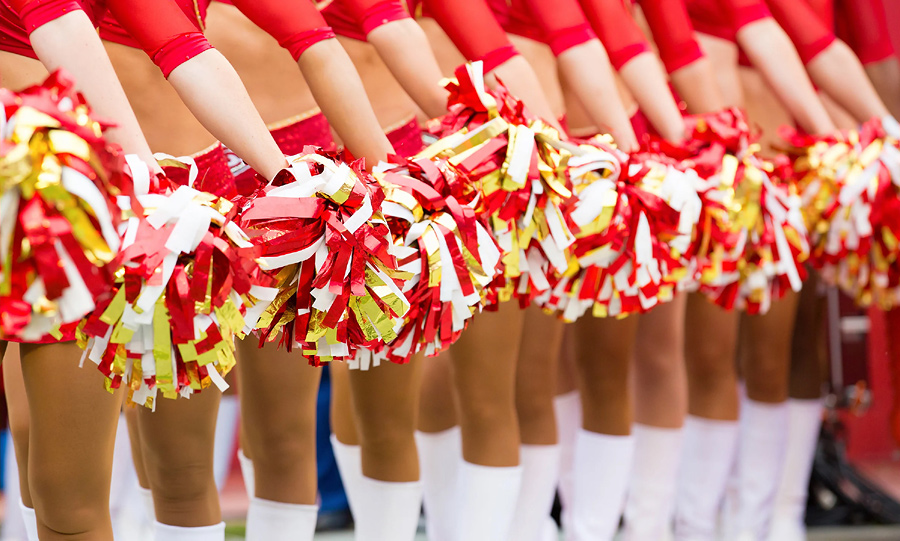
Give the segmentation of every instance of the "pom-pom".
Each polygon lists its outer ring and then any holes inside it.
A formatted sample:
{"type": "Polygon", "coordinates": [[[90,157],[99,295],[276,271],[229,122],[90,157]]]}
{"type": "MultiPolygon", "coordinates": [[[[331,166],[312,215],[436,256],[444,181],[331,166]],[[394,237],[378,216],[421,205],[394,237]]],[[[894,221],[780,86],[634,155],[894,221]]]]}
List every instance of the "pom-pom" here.
{"type": "Polygon", "coordinates": [[[374,179],[358,167],[337,161],[323,150],[319,153],[306,153],[290,158],[290,165],[272,183],[242,205],[240,222],[260,252],[260,262],[276,279],[280,292],[259,320],[261,342],[277,340],[290,351],[296,344],[313,365],[334,360],[353,360],[360,348],[378,352],[397,336],[397,330],[409,308],[409,302],[403,292],[405,282],[414,276],[399,269],[392,236],[381,210],[384,194],[374,179]]]}
{"type": "Polygon", "coordinates": [[[69,337],[80,319],[109,297],[113,288],[115,267],[113,262],[121,243],[117,231],[121,217],[115,204],[116,196],[131,191],[122,172],[124,163],[120,149],[107,145],[101,135],[105,126],[92,118],[90,108],[65,75],[57,72],[40,85],[18,92],[0,89],[3,117],[0,150],[0,337],[34,342],[69,337]]]}
{"type": "Polygon", "coordinates": [[[451,194],[453,187],[469,181],[464,174],[446,160],[409,159],[397,158],[398,163],[382,164],[375,168],[374,175],[384,189],[385,199],[382,208],[396,242],[401,268],[415,274],[416,278],[407,282],[404,291],[411,305],[398,336],[383,352],[393,362],[407,362],[411,356],[421,351],[430,356],[447,348],[457,339],[473,315],[480,310],[483,291],[499,271],[500,250],[488,230],[479,220],[471,207],[463,205],[451,194]]]}
{"type": "Polygon", "coordinates": [[[889,135],[881,120],[875,119],[865,124],[859,129],[822,137],[800,135],[788,129],[782,130],[782,135],[792,147],[793,169],[800,186],[804,210],[809,227],[812,246],[811,262],[828,282],[838,286],[864,307],[874,303],[884,309],[894,308],[900,301],[900,263],[898,259],[900,228],[900,151],[897,146],[897,140],[889,135]]]}
{"type": "Polygon", "coordinates": [[[166,398],[188,397],[214,383],[221,391],[228,387],[223,378],[234,366],[234,338],[243,336],[254,328],[259,317],[278,293],[253,259],[256,250],[246,235],[233,220],[237,208],[228,201],[184,185],[163,193],[139,195],[124,232],[121,256],[122,270],[115,295],[96,309],[79,328],[79,340],[87,355],[107,375],[110,387],[117,389],[124,381],[132,401],[153,408],[159,391],[166,398]]]}

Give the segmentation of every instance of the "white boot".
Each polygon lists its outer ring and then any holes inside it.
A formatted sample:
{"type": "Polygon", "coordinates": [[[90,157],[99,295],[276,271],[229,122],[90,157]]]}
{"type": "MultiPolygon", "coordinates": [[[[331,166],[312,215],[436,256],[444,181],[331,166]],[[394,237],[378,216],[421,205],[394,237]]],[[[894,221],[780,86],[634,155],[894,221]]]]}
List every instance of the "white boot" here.
{"type": "Polygon", "coordinates": [[[688,415],[684,427],[682,457],[679,469],[676,505],[675,536],[676,541],[715,541],[718,515],[736,452],[739,430],[738,421],[713,420],[688,415]]]}
{"type": "Polygon", "coordinates": [[[634,436],[615,436],[591,432],[581,429],[577,434],[574,461],[574,494],[572,522],[572,539],[576,541],[611,541],[616,534],[622,513],[634,454],[634,436]]]}
{"type": "Polygon", "coordinates": [[[790,399],[788,405],[790,419],[786,459],[776,500],[775,513],[768,541],[806,541],[806,536],[804,521],[807,501],[809,481],[814,459],[822,421],[823,403],[822,399],[810,400],[790,399]]]}
{"type": "Polygon", "coordinates": [[[582,424],[582,412],[579,393],[575,391],[554,397],[554,405],[560,450],[560,468],[558,488],[561,505],[561,526],[567,540],[571,541],[571,525],[574,484],[573,470],[575,442],[578,431],[582,424]]]}
{"type": "Polygon", "coordinates": [[[148,532],[152,532],[156,521],[155,506],[151,490],[149,489],[138,486],[138,490],[143,508],[143,515],[141,518],[141,524],[140,531],[146,534],[148,532]]]}
{"type": "Polygon", "coordinates": [[[246,493],[251,498],[255,496],[255,472],[252,460],[244,454],[243,450],[239,449],[237,454],[246,493]]]}
{"type": "Polygon", "coordinates": [[[456,517],[454,506],[458,476],[457,468],[462,460],[461,431],[459,426],[437,433],[416,432],[416,436],[424,498],[427,541],[452,541],[453,528],[456,517]]]}
{"type": "Polygon", "coordinates": [[[558,479],[560,450],[558,445],[524,445],[520,446],[520,464],[522,468],[522,484],[518,499],[509,541],[541,541],[544,527],[552,509],[558,479]]]}
{"type": "Polygon", "coordinates": [[[266,500],[254,497],[250,501],[247,517],[246,530],[246,541],[312,541],[315,531],[318,511],[318,507],[314,505],[293,504],[266,500]]]}
{"type": "Polygon", "coordinates": [[[361,447],[357,445],[347,445],[339,442],[333,433],[331,439],[332,447],[338,468],[348,501],[351,513],[356,521],[357,513],[357,500],[360,496],[361,485],[363,478],[361,460],[361,447]]]}
{"type": "Polygon", "coordinates": [[[39,541],[37,519],[35,510],[26,506],[20,499],[19,503],[21,514],[24,524],[27,541],[39,541]]]}
{"type": "Polygon", "coordinates": [[[231,469],[234,449],[236,442],[239,412],[240,408],[237,395],[222,396],[218,411],[214,439],[214,458],[213,462],[214,476],[217,489],[221,492],[231,469]]]}
{"type": "Polygon", "coordinates": [[[511,528],[522,481],[522,470],[521,466],[509,467],[493,467],[477,465],[462,461],[459,470],[459,484],[457,496],[457,511],[454,537],[455,541],[495,541],[508,539],[511,528]]]}
{"type": "Polygon", "coordinates": [[[749,399],[742,405],[741,418],[741,430],[738,457],[738,474],[740,479],[737,522],[738,534],[749,541],[766,541],[774,512],[775,501],[784,465],[789,427],[789,414],[787,402],[777,404],[761,403],[749,399]]]}
{"type": "Polygon", "coordinates": [[[358,496],[354,503],[355,541],[413,541],[416,535],[422,504],[422,482],[385,482],[363,476],[360,482],[358,496]]]}
{"type": "Polygon", "coordinates": [[[211,526],[195,527],[181,527],[168,525],[156,522],[154,526],[154,541],[224,541],[225,535],[225,523],[223,522],[211,526]]]}
{"type": "Polygon", "coordinates": [[[664,541],[671,539],[678,469],[680,462],[683,432],[681,428],[662,428],[638,424],[632,429],[635,440],[635,455],[630,482],[629,493],[626,501],[624,541],[664,541]]]}

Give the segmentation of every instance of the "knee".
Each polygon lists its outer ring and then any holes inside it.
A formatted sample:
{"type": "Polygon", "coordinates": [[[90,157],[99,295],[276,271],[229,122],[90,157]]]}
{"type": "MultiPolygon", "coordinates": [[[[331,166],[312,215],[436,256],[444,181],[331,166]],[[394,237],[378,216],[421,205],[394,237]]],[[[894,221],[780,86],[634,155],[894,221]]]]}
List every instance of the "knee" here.
{"type": "Polygon", "coordinates": [[[771,361],[767,362],[751,362],[746,368],[744,373],[748,396],[752,399],[765,402],[780,402],[787,399],[790,385],[790,368],[786,364],[771,361]]]}
{"type": "Polygon", "coordinates": [[[294,428],[290,430],[268,430],[260,437],[254,438],[250,446],[256,471],[264,475],[265,471],[270,471],[278,475],[287,475],[291,472],[303,468],[304,464],[315,463],[315,428],[314,424],[301,430],[294,428]]]}
{"type": "Polygon", "coordinates": [[[34,504],[43,525],[60,536],[70,536],[76,538],[94,532],[109,522],[108,493],[89,475],[75,473],[76,470],[54,473],[52,468],[46,469],[33,469],[29,479],[34,504]]]}
{"type": "Polygon", "coordinates": [[[690,387],[692,392],[707,390],[711,391],[719,388],[723,385],[735,383],[736,371],[733,356],[728,354],[723,348],[712,347],[702,347],[688,356],[686,367],[690,387]]]}
{"type": "Polygon", "coordinates": [[[148,475],[156,504],[158,508],[177,508],[186,504],[205,500],[211,487],[215,490],[214,472],[211,460],[186,460],[182,458],[171,460],[178,455],[173,455],[169,461],[156,462],[148,466],[148,475]]]}
{"type": "Polygon", "coordinates": [[[511,398],[505,405],[495,401],[488,403],[480,404],[476,402],[472,403],[461,404],[461,421],[465,428],[484,433],[489,433],[507,428],[515,425],[517,418],[514,399],[511,398]]]}

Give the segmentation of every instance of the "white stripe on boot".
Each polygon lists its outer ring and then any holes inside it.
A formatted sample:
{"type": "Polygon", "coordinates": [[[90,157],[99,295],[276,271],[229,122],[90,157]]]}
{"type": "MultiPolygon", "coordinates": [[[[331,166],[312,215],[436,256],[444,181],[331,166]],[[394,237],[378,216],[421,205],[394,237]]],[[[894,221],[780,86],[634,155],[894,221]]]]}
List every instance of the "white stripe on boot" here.
{"type": "Polygon", "coordinates": [[[558,487],[560,500],[562,506],[561,515],[561,525],[566,541],[572,541],[571,532],[572,503],[573,499],[574,483],[573,470],[575,442],[578,431],[582,424],[582,413],[579,392],[573,391],[554,398],[554,405],[560,450],[560,470],[558,487]]]}
{"type": "Polygon", "coordinates": [[[576,438],[574,461],[574,494],[572,522],[572,540],[577,541],[611,541],[617,532],[622,513],[634,454],[634,436],[616,436],[596,433],[580,429],[576,438]]]}
{"type": "Polygon", "coordinates": [[[822,421],[823,403],[822,399],[808,400],[792,399],[788,401],[789,417],[789,427],[786,459],[776,500],[774,517],[769,537],[769,541],[806,541],[806,536],[804,523],[808,494],[809,480],[815,456],[822,421]]]}
{"type": "Polygon", "coordinates": [[[560,449],[558,445],[524,445],[520,446],[520,464],[522,468],[522,485],[519,494],[509,541],[541,541],[545,525],[552,508],[558,480],[560,449]]]}
{"type": "Polygon", "coordinates": [[[787,402],[773,404],[758,402],[749,399],[742,405],[738,460],[738,474],[740,479],[737,524],[739,538],[756,541],[763,541],[767,539],[774,511],[775,501],[783,470],[787,444],[789,416],[787,402]]]}
{"type": "Polygon", "coordinates": [[[318,510],[316,505],[293,504],[266,500],[254,497],[250,501],[247,517],[246,530],[246,541],[312,541],[315,532],[318,510]]]}
{"type": "Polygon", "coordinates": [[[676,541],[714,541],[719,511],[736,452],[739,433],[738,421],[725,421],[689,416],[685,420],[681,463],[679,468],[676,506],[675,537],[676,541]]]}
{"type": "Polygon", "coordinates": [[[244,454],[243,449],[238,449],[237,455],[241,470],[242,477],[247,495],[251,498],[255,496],[255,471],[252,460],[244,454]]]}
{"type": "Polygon", "coordinates": [[[24,524],[27,541],[39,541],[37,519],[35,510],[26,506],[20,499],[19,504],[21,514],[24,524]]]}
{"type": "Polygon", "coordinates": [[[354,504],[355,541],[413,541],[416,535],[422,504],[422,482],[386,482],[363,476],[360,482],[358,496],[354,504]]]}
{"type": "Polygon", "coordinates": [[[224,541],[225,535],[225,523],[221,522],[215,525],[199,527],[181,527],[168,525],[156,522],[154,526],[154,541],[224,541]]]}
{"type": "Polygon", "coordinates": [[[491,467],[472,464],[463,460],[459,468],[459,485],[457,495],[457,523],[453,537],[457,541],[495,541],[508,539],[522,482],[522,470],[521,466],[509,467],[491,467]]]}
{"type": "Polygon", "coordinates": [[[363,478],[361,460],[361,447],[357,445],[350,445],[344,444],[337,440],[336,436],[332,433],[331,442],[333,451],[351,512],[355,521],[357,514],[357,501],[359,497],[363,478]]]}
{"type": "Polygon", "coordinates": [[[216,487],[221,492],[231,470],[232,462],[238,427],[239,406],[238,397],[234,395],[222,396],[218,410],[214,438],[214,451],[213,468],[216,487]]]}
{"type": "Polygon", "coordinates": [[[661,428],[635,423],[633,430],[635,441],[635,453],[625,511],[624,541],[663,541],[671,539],[678,469],[680,462],[683,432],[681,428],[661,428]]]}
{"type": "Polygon", "coordinates": [[[441,432],[433,433],[417,432],[416,437],[423,490],[426,524],[426,533],[428,541],[451,541],[456,517],[454,506],[458,476],[457,468],[462,460],[461,439],[461,431],[458,426],[441,432]]]}

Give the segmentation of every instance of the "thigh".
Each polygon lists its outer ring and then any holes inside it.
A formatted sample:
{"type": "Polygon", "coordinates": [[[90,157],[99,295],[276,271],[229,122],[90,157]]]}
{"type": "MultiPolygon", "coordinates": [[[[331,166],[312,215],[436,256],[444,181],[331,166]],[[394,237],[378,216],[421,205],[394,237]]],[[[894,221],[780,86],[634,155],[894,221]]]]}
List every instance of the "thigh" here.
{"type": "Polygon", "coordinates": [[[352,393],[350,387],[349,374],[350,370],[346,363],[334,363],[329,366],[332,395],[330,407],[332,432],[339,441],[347,445],[359,445],[359,436],[354,414],[354,409],[352,393]]]}
{"type": "Polygon", "coordinates": [[[515,376],[524,321],[524,312],[513,302],[501,303],[497,312],[486,312],[477,315],[466,330],[451,348],[453,360],[453,375],[461,411],[501,402],[512,407],[514,398],[515,376]]]}
{"type": "Polygon", "coordinates": [[[111,394],[104,389],[104,377],[92,364],[79,368],[81,351],[73,342],[42,345],[21,344],[22,370],[31,418],[29,442],[29,483],[43,534],[50,534],[48,529],[58,532],[93,532],[84,539],[111,539],[108,505],[113,451],[121,403],[121,393],[111,394]]]}
{"type": "Polygon", "coordinates": [[[435,433],[450,429],[458,424],[456,402],[453,381],[452,354],[447,350],[435,357],[424,359],[423,363],[418,425],[419,430],[429,433],[435,433]]]}
{"type": "Polygon", "coordinates": [[[520,347],[519,360],[516,371],[516,406],[519,420],[522,443],[547,445],[556,443],[556,428],[553,407],[553,399],[556,393],[559,357],[562,338],[565,324],[555,317],[545,314],[536,308],[526,309],[526,317],[520,347]]]}
{"type": "Polygon", "coordinates": [[[367,370],[349,370],[349,381],[358,433],[365,444],[366,439],[376,438],[381,433],[399,428],[406,432],[407,428],[410,438],[415,430],[419,401],[419,393],[423,359],[418,354],[407,364],[402,365],[386,362],[367,370]]]}
{"type": "Polygon", "coordinates": [[[28,482],[28,448],[30,417],[24,383],[18,344],[10,344],[6,355],[2,355],[2,367],[4,387],[7,405],[9,428],[15,451],[19,478],[21,497],[26,506],[33,507],[28,482]]]}
{"type": "Polygon", "coordinates": [[[745,316],[741,319],[742,334],[746,339],[742,341],[742,368],[748,395],[751,399],[766,402],[782,402],[788,398],[791,345],[796,317],[799,294],[791,291],[786,294],[784,298],[772,304],[771,308],[765,315],[745,316]]]}
{"type": "Polygon", "coordinates": [[[727,311],[709,301],[701,294],[692,294],[688,297],[685,324],[685,360],[689,375],[716,374],[734,374],[740,313],[733,311],[727,311]]]}

